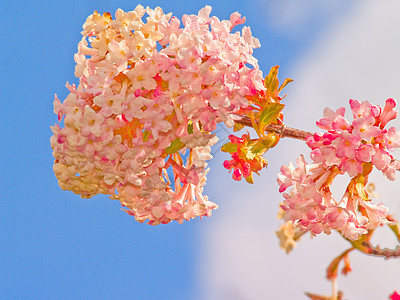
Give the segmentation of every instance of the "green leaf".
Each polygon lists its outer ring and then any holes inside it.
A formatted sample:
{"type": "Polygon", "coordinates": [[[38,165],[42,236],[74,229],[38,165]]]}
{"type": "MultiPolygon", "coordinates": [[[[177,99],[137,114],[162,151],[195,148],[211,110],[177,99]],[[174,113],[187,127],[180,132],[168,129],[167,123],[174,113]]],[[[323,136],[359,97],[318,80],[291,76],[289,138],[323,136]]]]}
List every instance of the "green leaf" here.
{"type": "Polygon", "coordinates": [[[269,149],[275,146],[278,141],[279,140],[277,135],[273,133],[271,133],[266,136],[262,137],[252,146],[251,151],[252,152],[257,155],[262,155],[269,149]]]}
{"type": "Polygon", "coordinates": [[[294,81],[290,78],[286,78],[280,87],[279,86],[278,93],[281,92],[284,87],[288,84],[294,81]]]}
{"type": "Polygon", "coordinates": [[[258,136],[260,136],[260,137],[264,135],[264,133],[259,131],[259,126],[256,120],[255,121],[254,111],[252,111],[250,117],[252,125],[252,126],[255,130],[256,131],[258,136]]]}
{"type": "Polygon", "coordinates": [[[272,103],[266,107],[262,112],[260,116],[259,123],[259,130],[257,130],[261,133],[264,133],[267,126],[276,119],[277,116],[284,107],[285,105],[278,103],[272,103]]]}
{"type": "Polygon", "coordinates": [[[193,134],[193,122],[190,120],[189,119],[187,128],[188,134],[193,134]]]}
{"type": "Polygon", "coordinates": [[[145,142],[149,140],[150,131],[146,130],[144,130],[142,134],[143,142],[145,142]]]}
{"type": "Polygon", "coordinates": [[[267,98],[272,98],[273,100],[278,102],[284,98],[285,97],[280,97],[279,94],[284,87],[288,84],[293,81],[293,80],[289,78],[285,79],[281,86],[279,86],[278,73],[279,66],[275,66],[273,67],[272,67],[269,73],[266,77],[264,81],[264,84],[267,89],[267,98]]]}
{"type": "Polygon", "coordinates": [[[361,178],[357,181],[359,182],[356,182],[355,187],[359,196],[365,201],[370,201],[370,200],[367,193],[365,189],[364,178],[363,176],[358,176],[361,178]]]}
{"type": "Polygon", "coordinates": [[[312,300],[329,300],[332,298],[328,296],[314,294],[306,292],[305,294],[312,300]]]}
{"type": "Polygon", "coordinates": [[[233,127],[233,131],[236,132],[240,130],[245,127],[245,125],[237,123],[238,122],[235,122],[233,127]]]}
{"type": "Polygon", "coordinates": [[[165,153],[168,154],[172,154],[177,152],[184,147],[185,147],[185,144],[179,140],[181,139],[179,138],[178,138],[171,142],[170,146],[169,146],[165,149],[165,153]]]}
{"type": "Polygon", "coordinates": [[[398,222],[398,220],[396,223],[392,224],[388,224],[389,228],[393,231],[399,241],[400,241],[400,226],[398,222]]]}
{"type": "Polygon", "coordinates": [[[277,91],[279,84],[278,78],[277,78],[279,66],[273,66],[270,70],[269,74],[266,77],[264,82],[266,87],[268,91],[269,90],[272,95],[273,95],[275,91],[277,91]]]}
{"type": "Polygon", "coordinates": [[[251,171],[251,174],[247,177],[245,177],[246,182],[250,183],[251,184],[255,183],[254,182],[253,175],[251,171]]]}
{"type": "Polygon", "coordinates": [[[238,145],[230,142],[229,142],[225,144],[221,147],[221,151],[231,153],[233,153],[237,151],[238,145]]]}

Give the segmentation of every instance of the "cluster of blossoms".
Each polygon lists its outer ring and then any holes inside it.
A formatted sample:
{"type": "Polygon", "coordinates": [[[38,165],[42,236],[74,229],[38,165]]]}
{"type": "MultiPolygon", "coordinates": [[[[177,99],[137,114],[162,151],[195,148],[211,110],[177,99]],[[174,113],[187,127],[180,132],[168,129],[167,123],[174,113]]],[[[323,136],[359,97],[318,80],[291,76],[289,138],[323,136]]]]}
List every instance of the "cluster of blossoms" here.
{"type": "Polygon", "coordinates": [[[397,117],[396,102],[392,99],[388,99],[384,108],[355,100],[349,100],[354,119],[351,123],[344,117],[345,109],[340,107],[336,112],[328,108],[324,112],[324,117],[316,125],[328,131],[323,134],[318,132],[307,138],[307,145],[312,149],[311,154],[312,164],[307,164],[303,156],[298,157],[296,168],[292,163],[281,168],[282,173],[278,175],[278,183],[285,199],[281,206],[284,211],[284,220],[293,221],[302,231],[309,231],[313,234],[324,232],[328,234],[333,230],[337,230],[346,238],[350,240],[357,240],[362,235],[384,223],[388,223],[387,208],[381,204],[375,205],[371,201],[367,186],[369,174],[374,166],[384,174],[390,180],[395,180],[395,171],[400,168],[400,163],[388,152],[400,147],[400,132],[393,127],[385,129],[386,124],[391,120],[397,117]],[[333,180],[337,175],[346,173],[352,178],[340,202],[335,200],[330,189],[333,180]],[[289,194],[283,192],[290,187],[289,194]]]}
{"type": "Polygon", "coordinates": [[[390,296],[390,299],[393,300],[400,300],[400,293],[398,291],[394,291],[390,296]]]}
{"type": "Polygon", "coordinates": [[[229,136],[230,143],[224,145],[221,150],[223,151],[230,152],[232,159],[230,160],[225,160],[223,165],[226,169],[233,170],[232,179],[239,181],[244,177],[248,183],[253,183],[253,172],[257,174],[263,168],[267,167],[268,163],[266,159],[262,155],[270,148],[271,148],[277,144],[278,140],[277,134],[271,133],[266,136],[256,139],[251,139],[248,132],[240,137],[233,135],[229,136]]]}
{"type": "Polygon", "coordinates": [[[232,177],[233,179],[238,181],[241,180],[242,176],[246,178],[251,178],[252,172],[256,172],[260,170],[266,166],[267,162],[262,156],[258,156],[250,158],[248,146],[251,141],[248,133],[239,138],[234,135],[230,135],[229,138],[230,142],[234,145],[236,145],[236,151],[231,154],[232,158],[230,161],[226,160],[223,164],[225,168],[230,170],[234,169],[232,177]]]}
{"type": "Polygon", "coordinates": [[[249,107],[252,99],[260,99],[259,95],[265,91],[262,75],[256,60],[252,55],[253,49],[260,46],[258,39],[253,37],[249,27],[243,27],[242,32],[231,33],[234,27],[245,22],[239,13],[233,13],[229,20],[220,20],[215,17],[210,17],[211,7],[207,6],[199,11],[198,15],[183,15],[182,22],[170,14],[164,14],[161,8],[152,9],[139,6],[127,13],[118,8],[114,20],[108,12],[101,15],[95,11],[85,22],[75,58],[76,63],[75,74],[79,79],[79,86],[66,84],[70,93],[62,103],[56,96],[53,109],[62,125],[52,126],[51,144],[55,160],[54,171],[62,189],[69,190],[86,198],[102,193],[120,201],[128,213],[141,222],[148,220],[149,224],[169,223],[172,219],[181,222],[200,216],[208,216],[218,206],[202,194],[208,170],[206,161],[211,158],[210,147],[217,141],[213,133],[220,121],[232,127],[238,112],[249,107]]]}
{"type": "Polygon", "coordinates": [[[242,123],[243,119],[239,122],[235,123],[234,130],[236,131],[241,129],[246,125],[253,127],[259,138],[252,139],[248,132],[240,137],[233,135],[229,135],[229,142],[222,146],[221,151],[230,153],[232,159],[224,162],[224,167],[232,172],[232,179],[239,181],[243,178],[249,183],[253,183],[253,172],[259,175],[260,170],[267,167],[268,163],[263,156],[265,152],[277,145],[280,138],[276,133],[272,132],[266,133],[266,129],[268,125],[280,125],[282,130],[283,122],[282,124],[283,115],[280,111],[285,107],[279,102],[285,97],[280,97],[279,94],[284,87],[292,81],[289,77],[279,87],[279,81],[277,77],[279,66],[273,66],[264,81],[265,90],[256,95],[251,98],[251,106],[243,108],[239,111],[241,115],[247,117],[248,122],[242,123]]]}

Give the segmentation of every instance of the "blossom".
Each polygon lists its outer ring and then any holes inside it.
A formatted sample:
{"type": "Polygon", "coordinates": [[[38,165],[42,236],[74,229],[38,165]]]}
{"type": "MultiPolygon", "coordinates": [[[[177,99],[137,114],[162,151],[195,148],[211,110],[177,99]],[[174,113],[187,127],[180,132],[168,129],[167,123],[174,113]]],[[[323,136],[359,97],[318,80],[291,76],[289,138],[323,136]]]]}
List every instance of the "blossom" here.
{"type": "Polygon", "coordinates": [[[390,296],[390,300],[400,300],[400,295],[398,291],[394,291],[390,296]]]}
{"type": "Polygon", "coordinates": [[[232,160],[225,160],[223,165],[226,169],[233,170],[232,179],[239,181],[244,177],[249,183],[253,183],[252,172],[258,173],[261,169],[266,167],[268,163],[262,156],[265,152],[256,153],[254,149],[255,145],[256,147],[255,141],[250,140],[250,136],[248,133],[239,138],[233,135],[230,135],[229,138],[231,142],[223,146],[222,151],[229,152],[231,153],[232,160]]]}
{"type": "Polygon", "coordinates": [[[317,133],[307,138],[307,144],[312,150],[312,157],[314,161],[321,162],[325,167],[337,165],[341,171],[350,172],[349,175],[352,177],[361,172],[363,163],[371,162],[378,170],[382,170],[389,165],[393,157],[389,152],[400,147],[400,132],[393,127],[385,130],[387,115],[391,119],[398,114],[394,108],[397,102],[391,98],[386,100],[385,109],[379,107],[371,104],[367,101],[362,102],[352,99],[349,101],[353,114],[354,119],[352,123],[344,119],[344,108],[339,109],[335,112],[329,109],[325,109],[323,118],[317,122],[318,126],[329,131],[323,134],[317,133]],[[335,126],[337,120],[344,124],[351,124],[351,126],[335,126]]]}
{"type": "Polygon", "coordinates": [[[374,166],[384,174],[389,180],[395,180],[395,171],[400,169],[400,161],[394,160],[390,152],[400,147],[397,141],[400,133],[393,127],[385,130],[386,120],[393,118],[397,113],[394,108],[396,103],[393,99],[388,99],[384,109],[364,101],[350,100],[350,106],[353,112],[354,121],[350,122],[344,118],[345,108],[340,108],[336,112],[328,108],[324,110],[324,118],[318,121],[316,125],[328,131],[324,133],[316,133],[306,139],[307,144],[311,149],[311,158],[314,163],[308,164],[302,155],[297,159],[297,168],[291,163],[287,166],[282,166],[278,179],[279,189],[285,199],[281,205],[285,221],[291,221],[301,230],[310,232],[315,235],[323,232],[328,234],[333,230],[337,230],[346,238],[350,240],[356,240],[361,236],[383,224],[388,223],[388,209],[382,204],[374,204],[370,198],[371,192],[368,182],[368,176],[374,166]],[[335,177],[347,173],[351,179],[343,196],[339,199],[335,198],[330,188],[335,177]]]}
{"type": "MultiPolygon", "coordinates": [[[[118,8],[113,19],[110,13],[100,14],[96,12],[89,16],[83,26],[82,38],[78,45],[78,51],[74,56],[76,64],[75,73],[79,80],[78,86],[66,84],[70,93],[63,102],[55,96],[54,109],[60,123],[52,127],[53,135],[50,141],[55,161],[53,168],[61,188],[89,198],[97,194],[107,194],[112,199],[119,200],[126,212],[140,222],[147,222],[152,225],[165,224],[174,220],[181,222],[197,217],[209,216],[218,207],[203,194],[208,170],[206,161],[212,158],[210,147],[216,142],[213,132],[220,121],[232,127],[236,113],[251,105],[251,100],[264,92],[263,78],[252,50],[260,45],[247,26],[240,32],[232,32],[233,28],[245,21],[238,12],[232,14],[230,20],[220,20],[211,15],[211,6],[204,7],[197,15],[184,15],[181,21],[170,13],[166,14],[158,7],[153,9],[139,5],[128,13],[118,8]]],[[[259,159],[251,164],[250,170],[258,169],[265,163],[259,159]]],[[[247,169],[243,166],[243,174],[248,175],[247,169]]]]}
{"type": "Polygon", "coordinates": [[[107,91],[103,94],[101,94],[93,98],[93,103],[101,108],[101,113],[102,113],[104,117],[108,117],[114,114],[115,115],[120,115],[122,112],[122,104],[124,101],[124,96],[120,94],[118,94],[114,95],[111,91],[107,91]]]}

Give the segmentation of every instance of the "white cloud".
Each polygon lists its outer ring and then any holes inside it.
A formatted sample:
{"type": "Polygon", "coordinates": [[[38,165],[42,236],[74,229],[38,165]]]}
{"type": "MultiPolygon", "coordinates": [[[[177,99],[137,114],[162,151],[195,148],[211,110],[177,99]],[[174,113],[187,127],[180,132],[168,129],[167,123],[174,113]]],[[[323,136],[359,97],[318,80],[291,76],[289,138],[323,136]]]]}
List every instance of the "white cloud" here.
{"type": "MultiPolygon", "coordinates": [[[[304,291],[329,294],[331,285],[325,280],[325,270],[332,259],[346,249],[347,243],[337,235],[321,236],[311,240],[305,237],[289,256],[280,250],[274,232],[279,224],[276,219],[277,205],[281,198],[277,190],[275,176],[281,165],[295,160],[299,153],[309,153],[300,141],[284,140],[266,157],[270,162],[269,169],[251,186],[244,183],[237,183],[227,176],[222,168],[215,165],[222,163],[223,155],[218,155],[208,185],[211,197],[221,205],[214,217],[202,225],[202,255],[198,264],[202,267],[199,280],[199,289],[202,299],[305,299],[304,291]]],[[[324,107],[336,108],[343,106],[348,107],[348,99],[368,100],[381,106],[388,97],[400,99],[400,60],[399,56],[400,42],[400,1],[378,1],[371,0],[360,3],[354,11],[325,32],[322,39],[292,68],[294,82],[287,90],[285,117],[287,125],[315,131],[315,120],[320,119],[324,107]]],[[[400,276],[400,262],[365,256],[354,252],[350,255],[354,271],[346,278],[340,277],[339,286],[345,293],[345,299],[387,299],[389,293],[399,288],[400,276]]],[[[400,193],[399,182],[388,182],[378,173],[373,178],[382,201],[400,218],[400,193]]],[[[387,231],[380,235],[380,242],[388,246],[395,246],[395,241],[387,231]]],[[[393,125],[400,125],[398,120],[393,125]]]]}
{"type": "Polygon", "coordinates": [[[330,1],[310,0],[289,0],[271,1],[259,0],[259,5],[264,8],[266,16],[266,22],[271,26],[283,33],[295,37],[299,32],[303,32],[308,28],[316,23],[320,25],[330,19],[337,18],[345,10],[352,9],[352,7],[357,1],[350,2],[343,0],[330,1]]]}

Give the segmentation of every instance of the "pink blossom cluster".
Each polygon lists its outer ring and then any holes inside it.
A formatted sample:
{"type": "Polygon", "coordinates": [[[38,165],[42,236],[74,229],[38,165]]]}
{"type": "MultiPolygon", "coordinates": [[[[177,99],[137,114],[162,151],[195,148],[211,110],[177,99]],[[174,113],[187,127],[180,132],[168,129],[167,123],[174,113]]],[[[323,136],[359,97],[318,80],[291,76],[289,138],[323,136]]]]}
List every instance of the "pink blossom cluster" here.
{"type": "Polygon", "coordinates": [[[233,168],[232,178],[237,181],[241,180],[243,176],[248,182],[253,183],[252,171],[258,174],[260,170],[268,165],[268,163],[262,155],[256,155],[251,152],[251,147],[254,142],[250,138],[249,132],[241,136],[243,137],[238,137],[234,135],[229,135],[228,137],[232,145],[235,146],[235,150],[231,154],[232,160],[224,160],[223,166],[227,169],[231,171],[233,168]]]}
{"type": "Polygon", "coordinates": [[[184,15],[181,21],[170,13],[165,15],[161,8],[149,9],[139,5],[133,11],[125,12],[118,8],[114,20],[109,13],[99,14],[95,11],[85,22],[75,58],[76,65],[75,74],[79,79],[79,86],[66,84],[70,93],[63,102],[55,96],[54,109],[60,123],[52,127],[51,144],[55,160],[54,171],[61,188],[88,198],[100,193],[109,195],[113,199],[117,199],[136,220],[154,225],[175,220],[179,222],[200,216],[210,216],[212,210],[218,207],[202,193],[208,171],[206,161],[211,158],[210,148],[217,140],[212,132],[220,121],[229,126],[233,125],[236,112],[249,106],[250,99],[264,90],[262,73],[253,54],[253,49],[260,46],[258,39],[254,38],[249,27],[243,27],[241,32],[232,32],[233,27],[246,22],[239,13],[233,13],[229,20],[220,20],[215,17],[210,17],[211,7],[206,5],[197,15],[184,15]]]}
{"type": "Polygon", "coordinates": [[[382,171],[387,178],[391,180],[395,180],[395,171],[399,166],[399,162],[394,160],[392,155],[388,152],[400,147],[400,136],[395,127],[384,128],[389,121],[394,119],[398,116],[398,111],[394,109],[396,101],[391,98],[386,100],[385,106],[383,109],[378,106],[374,106],[367,101],[361,102],[352,99],[349,101],[354,119],[351,124],[344,116],[345,108],[340,108],[335,112],[327,107],[324,112],[324,118],[317,122],[317,126],[328,131],[325,134],[317,133],[307,138],[307,144],[312,149],[311,156],[314,162],[321,162],[325,168],[335,165],[337,165],[341,171],[346,172],[351,177],[362,172],[362,165],[365,163],[372,163],[377,169],[382,171]]]}
{"type": "Polygon", "coordinates": [[[312,149],[311,154],[312,164],[307,164],[303,156],[298,157],[296,168],[291,162],[288,166],[282,166],[281,172],[278,176],[279,191],[283,193],[285,199],[281,206],[285,213],[285,220],[290,220],[296,223],[301,230],[317,234],[324,232],[328,234],[333,230],[338,230],[345,238],[353,240],[384,223],[388,223],[387,216],[387,208],[380,204],[376,205],[372,203],[367,189],[368,177],[374,166],[384,174],[389,180],[395,180],[395,170],[400,169],[400,163],[388,152],[400,147],[400,132],[393,127],[385,129],[386,124],[391,120],[397,117],[396,102],[392,99],[388,99],[383,109],[366,101],[349,100],[354,120],[350,123],[345,117],[345,108],[339,108],[336,112],[326,107],[324,117],[316,123],[321,128],[327,130],[324,134],[318,132],[307,138],[307,145],[312,149]],[[340,202],[335,200],[330,189],[335,176],[346,173],[350,176],[351,180],[340,202]],[[289,188],[289,193],[284,193],[289,188]]]}
{"type": "Polygon", "coordinates": [[[249,177],[251,174],[251,164],[244,159],[240,157],[240,148],[244,146],[249,138],[249,134],[244,134],[241,138],[234,135],[228,135],[230,142],[237,145],[237,150],[232,155],[232,160],[225,160],[223,164],[224,167],[229,170],[234,170],[232,176],[233,179],[239,181],[244,177],[249,177]]]}
{"type": "Polygon", "coordinates": [[[390,296],[390,300],[400,300],[400,293],[398,291],[394,291],[390,296]]]}

